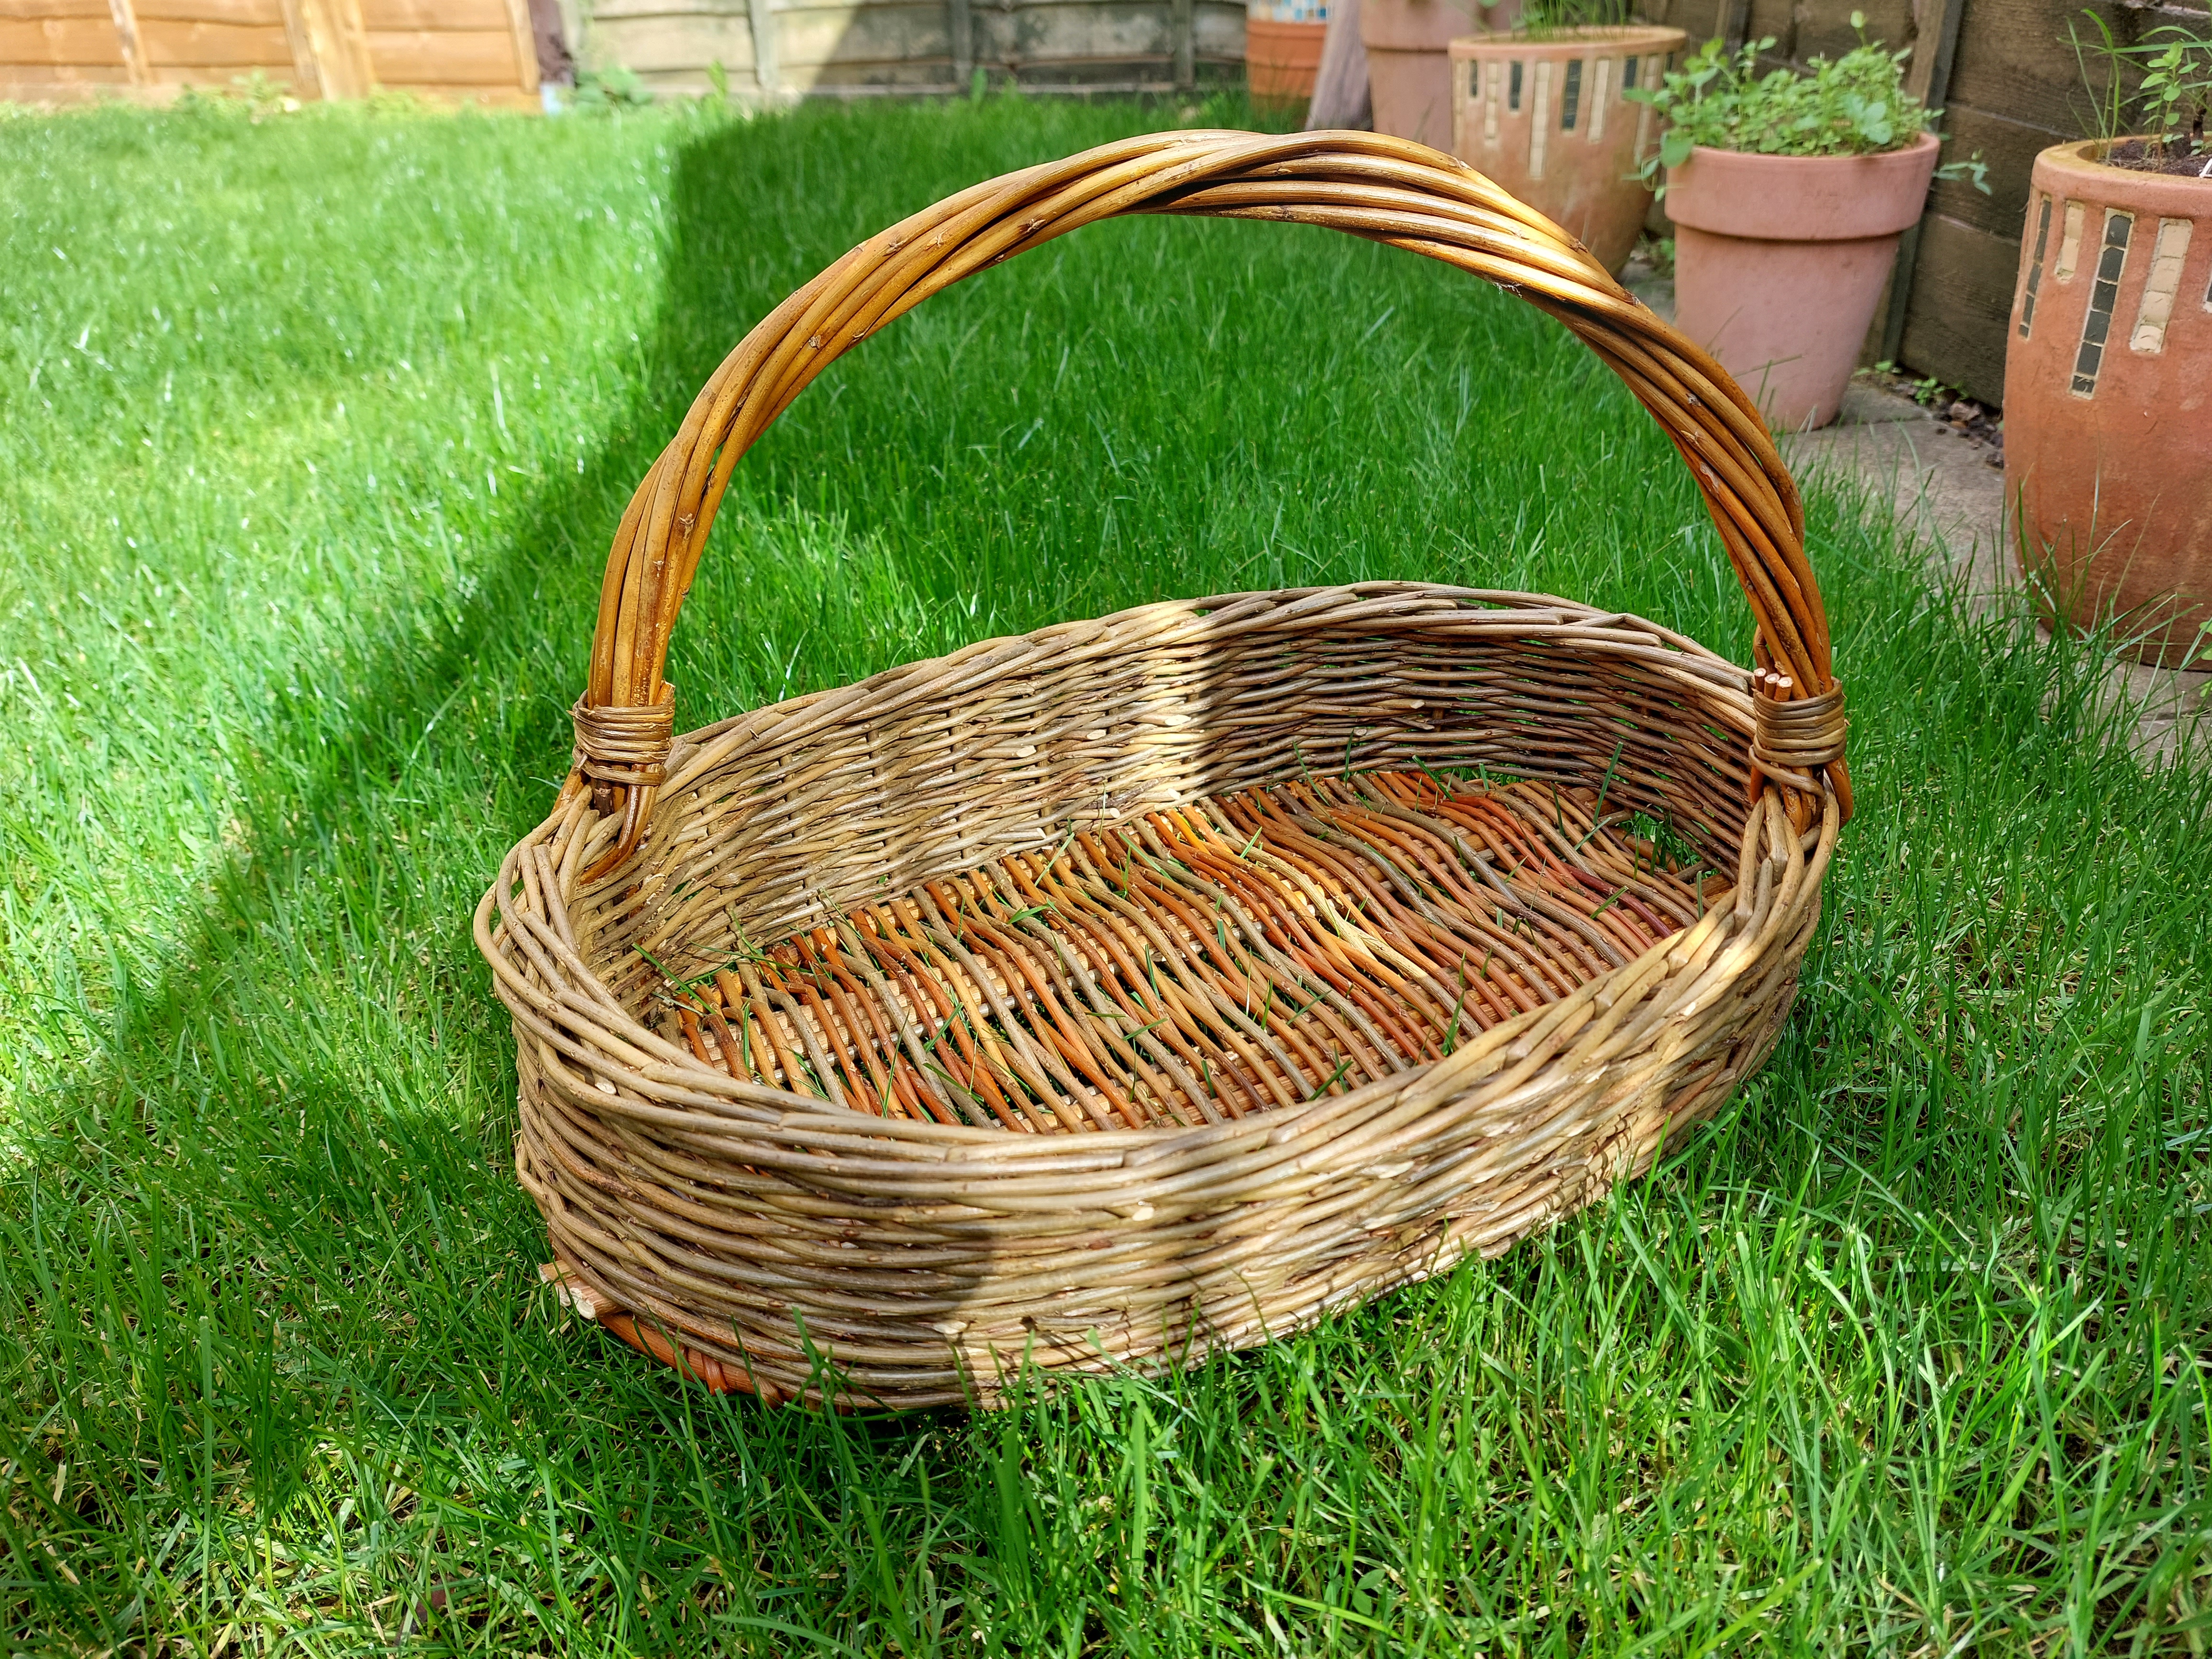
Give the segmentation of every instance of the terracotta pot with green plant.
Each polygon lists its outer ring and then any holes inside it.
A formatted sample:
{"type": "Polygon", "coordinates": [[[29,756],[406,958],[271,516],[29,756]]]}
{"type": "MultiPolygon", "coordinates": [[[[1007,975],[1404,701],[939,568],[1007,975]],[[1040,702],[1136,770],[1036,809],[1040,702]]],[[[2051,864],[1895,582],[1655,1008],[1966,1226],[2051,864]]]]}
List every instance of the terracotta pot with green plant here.
{"type": "Polygon", "coordinates": [[[1453,152],[1577,238],[1608,269],[1618,273],[1632,251],[1652,198],[1641,165],[1651,150],[1656,124],[1650,109],[1628,101],[1633,92],[1660,79],[1687,38],[1681,29],[1638,23],[1623,0],[1543,0],[1525,8],[1515,28],[1452,40],[1453,152]]]}
{"type": "MultiPolygon", "coordinates": [[[[1665,168],[1665,200],[1675,235],[1677,326],[1714,355],[1753,395],[1776,430],[1802,430],[1834,420],[1904,231],[1919,218],[1937,162],[1936,116],[1904,88],[1901,53],[1861,38],[1861,45],[1840,58],[1761,73],[1759,56],[1776,44],[1769,38],[1731,53],[1715,40],[1655,86],[1630,94],[1670,123],[1649,169],[1665,168]]],[[[1985,190],[1979,159],[1942,168],[1945,176],[1970,176],[1985,190]]]]}
{"type": "Polygon", "coordinates": [[[2005,399],[2007,483],[2017,506],[2017,556],[2045,607],[2084,629],[2114,617],[2122,638],[2143,660],[2212,668],[2212,148],[2205,131],[2212,96],[2212,41],[2178,26],[2154,30],[2141,44],[2118,46],[2108,33],[2083,62],[2097,96],[2098,136],[2045,150],[2035,161],[2008,348],[2005,399]],[[2121,90],[2140,75],[2141,94],[2129,100],[2121,90]]]}

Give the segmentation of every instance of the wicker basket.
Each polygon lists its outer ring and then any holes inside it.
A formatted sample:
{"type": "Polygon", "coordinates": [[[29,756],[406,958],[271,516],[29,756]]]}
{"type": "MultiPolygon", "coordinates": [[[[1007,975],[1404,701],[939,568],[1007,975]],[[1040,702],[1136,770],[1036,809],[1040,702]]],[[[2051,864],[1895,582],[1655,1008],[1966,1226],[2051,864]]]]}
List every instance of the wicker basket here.
{"type": "Polygon", "coordinates": [[[1796,491],[1753,406],[1717,364],[1631,298],[1573,241],[1455,160],[1369,133],[1149,135],[977,185],[866,241],[787,300],[722,364],[632,500],[610,556],[573,771],[550,817],[511,851],[475,922],[520,1044],[519,1176],[547,1218],[562,1294],[627,1341],[714,1389],[897,1408],[994,1401],[1018,1373],[1166,1368],[1273,1336],[1513,1240],[1638,1170],[1765,1057],[1789,1006],[1849,797],[1840,701],[1796,491]],[[1442,259],[1518,294],[1571,329],[1633,389],[1691,465],[1756,615],[1751,673],[1650,623],[1544,596],[1392,583],[1166,603],[988,643],[674,737],[666,645],[733,465],[768,425],[837,354],[946,285],[1088,222],[1132,211],[1324,224],[1442,259]]]}

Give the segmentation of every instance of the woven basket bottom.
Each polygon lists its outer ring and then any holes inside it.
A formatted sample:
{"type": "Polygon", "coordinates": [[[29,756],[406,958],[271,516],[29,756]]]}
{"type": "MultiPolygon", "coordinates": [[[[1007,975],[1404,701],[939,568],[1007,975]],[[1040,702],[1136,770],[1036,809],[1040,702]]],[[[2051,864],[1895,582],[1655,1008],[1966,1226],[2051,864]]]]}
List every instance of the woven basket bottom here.
{"type": "Polygon", "coordinates": [[[1587,788],[1387,772],[1305,781],[1191,803],[932,882],[655,992],[662,1030],[711,1066],[867,1113],[1045,1133],[1207,1124],[1351,1090],[1444,1056],[1465,1036],[1562,997],[1695,921],[1725,881],[1669,862],[1587,788]]]}

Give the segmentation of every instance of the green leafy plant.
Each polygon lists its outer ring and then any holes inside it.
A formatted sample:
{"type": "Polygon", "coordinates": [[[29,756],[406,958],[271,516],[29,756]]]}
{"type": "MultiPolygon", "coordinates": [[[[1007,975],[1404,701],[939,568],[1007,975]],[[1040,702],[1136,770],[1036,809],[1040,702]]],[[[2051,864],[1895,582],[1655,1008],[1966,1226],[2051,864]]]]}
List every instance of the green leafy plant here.
{"type": "Polygon", "coordinates": [[[580,111],[614,110],[645,107],[653,102],[653,94],[633,72],[618,65],[598,70],[580,70],[576,77],[574,106],[580,111]]]}
{"type": "Polygon", "coordinates": [[[2172,25],[2153,31],[2143,49],[2148,52],[2142,97],[2160,147],[2168,156],[2193,155],[2204,149],[2207,112],[2212,111],[2212,40],[2198,39],[2183,26],[2172,25]]]}
{"type": "Polygon", "coordinates": [[[278,114],[297,112],[301,104],[263,70],[257,67],[246,75],[233,77],[231,83],[232,94],[247,106],[255,122],[278,114]]]}
{"type": "Polygon", "coordinates": [[[2091,103],[2090,135],[2107,148],[2139,131],[2166,158],[2190,158],[2212,151],[2206,140],[2206,120],[2212,109],[2212,40],[2180,24],[2152,29],[2137,44],[2120,45],[2104,17],[2086,8],[2082,15],[2096,30],[2096,39],[2086,41],[2078,26],[2069,22],[2069,34],[2091,103]],[[2139,74],[2132,95],[2128,86],[2139,74]]]}
{"type": "MultiPolygon", "coordinates": [[[[1644,164],[1645,178],[1686,161],[1697,146],[1760,154],[1806,156],[1880,154],[1905,148],[1933,126],[1941,112],[1925,107],[1904,85],[1903,65],[1909,52],[1891,52],[1863,35],[1864,14],[1851,15],[1862,44],[1837,59],[1814,58],[1802,70],[1783,67],[1762,72],[1760,57],[1777,44],[1770,36],[1731,52],[1720,40],[1709,40],[1677,69],[1665,73],[1656,86],[1629,90],[1625,96],[1649,105],[1670,124],[1657,149],[1644,164]]],[[[1986,168],[1978,155],[1939,169],[1939,177],[1967,179],[1987,193],[1986,168]]]]}

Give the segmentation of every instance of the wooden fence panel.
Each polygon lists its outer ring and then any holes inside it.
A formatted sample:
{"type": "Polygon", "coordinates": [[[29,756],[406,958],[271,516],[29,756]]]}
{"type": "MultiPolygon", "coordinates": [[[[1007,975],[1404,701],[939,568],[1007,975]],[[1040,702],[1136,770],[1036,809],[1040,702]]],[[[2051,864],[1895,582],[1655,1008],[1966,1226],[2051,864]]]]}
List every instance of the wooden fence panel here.
{"type": "Polygon", "coordinates": [[[505,0],[361,0],[365,24],[374,16],[374,27],[392,31],[488,30],[496,32],[508,28],[509,16],[505,0]]]}
{"type": "MultiPolygon", "coordinates": [[[[581,63],[628,67],[656,91],[705,92],[715,64],[738,94],[773,102],[802,95],[963,93],[979,70],[989,83],[1038,91],[1180,93],[1242,73],[1245,7],[1236,0],[605,0],[567,6],[581,63]]],[[[537,64],[526,0],[0,0],[0,95],[41,99],[122,92],[159,96],[185,84],[222,88],[254,74],[302,99],[362,95],[380,87],[498,103],[528,103],[537,95],[537,64]]]]}
{"type": "Polygon", "coordinates": [[[582,40],[570,39],[580,61],[626,67],[654,91],[696,94],[710,89],[709,64],[720,63],[730,84],[743,90],[755,85],[753,22],[747,0],[608,0],[581,24],[582,40]]]}
{"type": "Polygon", "coordinates": [[[1037,91],[1068,90],[1168,92],[1242,72],[1245,8],[1229,0],[604,0],[588,10],[579,7],[580,61],[592,66],[621,65],[655,88],[702,92],[708,84],[708,64],[719,61],[738,94],[775,100],[798,96],[964,93],[978,68],[991,83],[1037,91]]]}
{"type": "Polygon", "coordinates": [[[302,100],[362,95],[380,86],[495,103],[534,105],[538,89],[536,53],[526,0],[0,0],[0,98],[54,102],[108,95],[165,98],[188,86],[224,89],[254,76],[302,100]]]}
{"type": "Polygon", "coordinates": [[[950,91],[953,84],[951,40],[947,7],[939,0],[901,3],[896,0],[860,0],[859,3],[791,5],[776,9],[779,64],[786,92],[950,91]]]}
{"type": "Polygon", "coordinates": [[[318,95],[311,71],[302,76],[281,0],[134,0],[137,35],[150,82],[156,86],[199,85],[227,88],[234,81],[258,73],[270,82],[297,94],[318,95]]]}
{"type": "Polygon", "coordinates": [[[442,99],[459,98],[495,105],[530,105],[538,98],[538,70],[525,0],[356,0],[370,72],[378,88],[410,90],[442,99]]]}
{"type": "Polygon", "coordinates": [[[127,91],[138,77],[137,69],[127,55],[108,0],[0,0],[0,98],[27,101],[73,101],[127,91]]]}
{"type": "Polygon", "coordinates": [[[1163,4],[1155,0],[1013,0],[1012,3],[976,5],[977,60],[999,70],[1003,78],[1026,89],[1167,92],[1241,74],[1244,58],[1244,8],[1199,0],[1199,3],[1163,4]]]}

